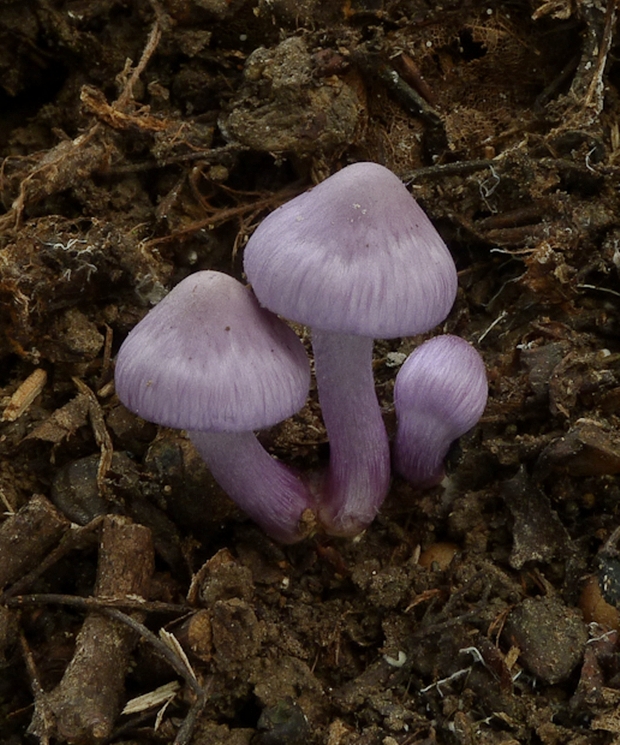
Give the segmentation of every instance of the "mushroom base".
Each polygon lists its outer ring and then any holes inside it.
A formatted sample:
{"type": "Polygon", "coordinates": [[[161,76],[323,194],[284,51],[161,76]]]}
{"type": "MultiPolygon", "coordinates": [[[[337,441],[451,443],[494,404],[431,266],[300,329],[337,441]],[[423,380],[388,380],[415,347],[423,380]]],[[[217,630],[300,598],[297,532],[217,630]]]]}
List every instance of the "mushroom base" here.
{"type": "Polygon", "coordinates": [[[279,541],[291,544],[303,539],[308,534],[307,521],[304,517],[308,510],[314,509],[312,496],[300,475],[268,454],[252,432],[230,433],[209,433],[192,431],[188,433],[191,441],[211,471],[212,475],[232,500],[268,534],[279,541]]]}

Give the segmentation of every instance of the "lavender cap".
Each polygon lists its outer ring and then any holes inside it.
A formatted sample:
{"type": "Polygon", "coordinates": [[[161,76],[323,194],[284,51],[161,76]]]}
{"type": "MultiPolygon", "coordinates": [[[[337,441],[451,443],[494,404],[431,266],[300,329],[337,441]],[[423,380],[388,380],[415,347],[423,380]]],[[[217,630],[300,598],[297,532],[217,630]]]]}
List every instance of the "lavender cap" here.
{"type": "Polygon", "coordinates": [[[244,269],[261,304],[288,318],[322,330],[385,338],[422,333],[434,327],[448,315],[456,295],[457,279],[455,266],[447,247],[427,217],[395,174],[377,163],[361,162],[346,167],[309,191],[284,204],[264,219],[245,247],[244,269]]]}
{"type": "Polygon", "coordinates": [[[232,277],[215,271],[200,271],[184,279],[132,330],[119,351],[115,373],[116,389],[125,406],[145,419],[175,428],[215,432],[243,432],[270,426],[292,415],[304,405],[310,382],[309,363],[303,346],[293,331],[272,313],[260,307],[252,292],[232,277]]]}
{"type": "Polygon", "coordinates": [[[396,378],[394,396],[398,425],[394,448],[394,464],[397,471],[415,484],[430,485],[441,480],[443,473],[443,462],[451,443],[474,426],[482,415],[487,402],[488,386],[484,364],[478,352],[462,338],[451,335],[441,335],[426,341],[407,358],[396,378]]]}

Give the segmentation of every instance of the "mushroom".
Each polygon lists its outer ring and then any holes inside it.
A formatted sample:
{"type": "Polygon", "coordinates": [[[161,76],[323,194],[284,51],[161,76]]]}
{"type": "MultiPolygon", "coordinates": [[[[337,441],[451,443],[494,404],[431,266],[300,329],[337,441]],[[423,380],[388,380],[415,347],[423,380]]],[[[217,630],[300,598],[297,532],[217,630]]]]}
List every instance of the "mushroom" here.
{"type": "Polygon", "coordinates": [[[319,493],[319,520],[329,534],[354,535],[363,530],[374,518],[387,493],[390,479],[389,444],[374,387],[372,364],[373,339],[416,334],[430,330],[447,316],[456,295],[457,281],[455,265],[441,237],[396,175],[381,165],[363,162],[348,166],[309,191],[280,206],[261,223],[245,246],[244,269],[261,304],[278,314],[311,327],[319,399],[330,443],[330,462],[319,493]]]}
{"type": "Polygon", "coordinates": [[[426,487],[438,484],[444,477],[444,460],[452,442],[472,428],[479,420],[486,406],[488,387],[484,364],[478,352],[464,339],[451,335],[441,335],[426,341],[407,358],[396,377],[394,397],[397,420],[397,431],[393,446],[394,469],[415,486],[426,487]]]}
{"type": "Polygon", "coordinates": [[[200,271],[184,279],[132,330],[120,348],[115,371],[116,390],[123,405],[143,418],[166,426],[188,430],[190,438],[218,482],[232,499],[271,536],[287,544],[303,537],[300,522],[306,510],[312,507],[310,493],[299,475],[269,455],[258,441],[252,431],[270,426],[292,415],[305,404],[310,380],[309,363],[303,346],[293,331],[272,313],[260,306],[251,291],[232,277],[215,271],[200,271]]]}

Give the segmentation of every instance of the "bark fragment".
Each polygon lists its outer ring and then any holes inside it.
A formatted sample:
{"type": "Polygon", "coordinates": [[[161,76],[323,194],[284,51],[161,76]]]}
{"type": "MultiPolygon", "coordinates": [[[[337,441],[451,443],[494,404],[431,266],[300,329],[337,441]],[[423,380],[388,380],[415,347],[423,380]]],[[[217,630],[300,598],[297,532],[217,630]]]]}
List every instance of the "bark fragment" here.
{"type": "Polygon", "coordinates": [[[4,522],[0,528],[0,590],[15,581],[38,564],[52,547],[59,541],[63,534],[69,527],[69,523],[43,495],[34,495],[26,505],[4,522]]]}

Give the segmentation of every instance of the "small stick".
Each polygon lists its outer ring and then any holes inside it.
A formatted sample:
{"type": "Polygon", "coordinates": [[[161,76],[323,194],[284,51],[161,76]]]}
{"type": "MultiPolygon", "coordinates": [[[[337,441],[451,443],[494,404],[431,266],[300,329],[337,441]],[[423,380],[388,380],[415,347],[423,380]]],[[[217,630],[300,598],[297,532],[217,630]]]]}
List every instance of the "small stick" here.
{"type": "Polygon", "coordinates": [[[97,483],[100,495],[105,498],[106,494],[106,490],[105,477],[112,463],[113,450],[113,446],[111,438],[106,426],[102,409],[98,399],[94,392],[82,381],[74,376],[73,381],[79,392],[87,396],[89,401],[89,415],[95,439],[100,448],[101,453],[97,475],[97,483]]]}
{"type": "Polygon", "coordinates": [[[18,579],[25,573],[35,569],[47,554],[69,528],[69,521],[42,495],[35,495],[16,513],[7,519],[0,527],[0,590],[18,579]]]}
{"type": "Polygon", "coordinates": [[[102,611],[111,608],[126,612],[160,613],[183,615],[194,611],[188,606],[156,601],[150,601],[139,599],[112,597],[108,598],[98,597],[83,597],[52,593],[42,593],[31,595],[20,595],[6,599],[5,603],[6,607],[19,608],[32,606],[56,604],[69,606],[85,611],[97,610],[102,611]]]}
{"type": "MultiPolygon", "coordinates": [[[[36,664],[29,645],[23,633],[20,632],[19,637],[20,647],[29,677],[31,688],[35,702],[35,706],[38,710],[41,718],[45,725],[46,729],[51,726],[54,717],[45,702],[45,694],[41,684],[36,664]]],[[[49,737],[45,733],[40,736],[41,745],[49,745],[49,737]]]]}
{"type": "MultiPolygon", "coordinates": [[[[174,745],[185,745],[189,742],[198,717],[204,708],[213,680],[209,680],[204,687],[200,684],[192,669],[183,658],[145,626],[134,618],[119,610],[119,606],[126,610],[138,610],[157,612],[171,612],[182,613],[187,612],[190,608],[164,603],[133,601],[127,599],[78,597],[59,594],[37,594],[37,595],[14,597],[6,604],[11,607],[24,607],[29,605],[54,604],[66,605],[88,611],[96,611],[124,624],[140,635],[172,668],[180,676],[185,680],[195,695],[195,700],[175,738],[174,745]]],[[[26,660],[31,679],[31,686],[35,694],[35,699],[43,693],[30,655],[30,663],[26,660]]],[[[36,706],[45,709],[46,700],[42,699],[36,706]]],[[[44,710],[43,715],[49,720],[49,710],[44,710]]]]}
{"type": "Polygon", "coordinates": [[[7,421],[12,422],[19,418],[42,391],[47,380],[47,374],[44,369],[38,368],[22,382],[10,399],[1,417],[1,421],[7,421]]]}
{"type": "Polygon", "coordinates": [[[43,574],[70,551],[83,545],[84,539],[88,539],[99,526],[104,516],[98,516],[82,527],[70,529],[67,521],[67,529],[56,547],[37,562],[33,569],[21,577],[5,591],[1,600],[9,606],[8,600],[13,597],[22,593],[43,574]]]}
{"type": "MultiPolygon", "coordinates": [[[[60,682],[53,690],[35,702],[35,712],[29,731],[37,736],[53,737],[62,741],[77,742],[95,742],[109,737],[120,711],[124,690],[124,679],[131,651],[136,641],[134,634],[124,625],[96,611],[88,614],[77,637],[75,653],[60,682]],[[51,711],[53,722],[48,720],[51,711]]],[[[95,594],[101,597],[147,596],[154,565],[154,555],[150,529],[131,523],[127,518],[109,515],[104,518],[101,535],[95,594]]]]}

